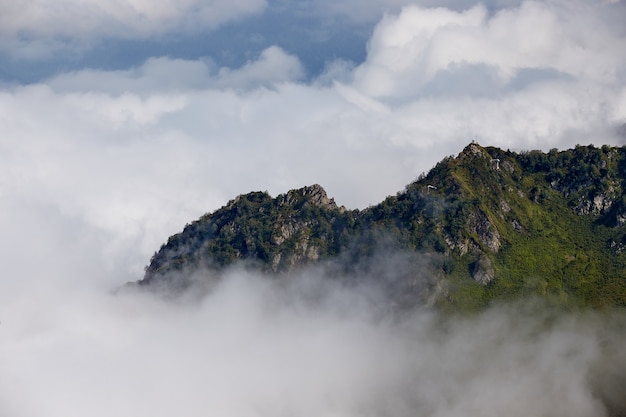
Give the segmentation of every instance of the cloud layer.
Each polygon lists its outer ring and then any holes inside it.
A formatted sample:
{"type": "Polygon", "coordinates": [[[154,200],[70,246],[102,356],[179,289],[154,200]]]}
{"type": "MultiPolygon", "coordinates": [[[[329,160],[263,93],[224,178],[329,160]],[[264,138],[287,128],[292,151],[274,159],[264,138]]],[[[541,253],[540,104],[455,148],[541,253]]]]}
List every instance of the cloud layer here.
{"type": "Polygon", "coordinates": [[[127,37],[144,37],[184,29],[214,28],[228,21],[262,11],[267,4],[264,0],[238,0],[234,1],[212,0],[187,0],[181,1],[163,0],[156,2],[141,0],[122,0],[113,2],[98,0],[79,1],[73,0],[52,1],[48,0],[37,0],[24,3],[11,0],[2,2],[2,14],[0,18],[0,36],[5,37],[27,38],[52,37],[96,37],[100,36],[127,37]]]}
{"type": "Polygon", "coordinates": [[[209,296],[194,303],[168,303],[143,295],[108,296],[86,290],[50,288],[32,292],[27,299],[4,300],[0,355],[0,411],[15,417],[36,415],[57,416],[201,416],[208,412],[236,416],[351,416],[374,415],[407,416],[502,416],[550,415],[568,417],[605,416],[608,410],[623,413],[625,405],[615,388],[626,371],[626,358],[621,352],[625,337],[619,330],[624,318],[555,314],[536,305],[496,308],[469,319],[444,319],[423,310],[396,316],[384,312],[385,300],[370,290],[326,283],[310,272],[286,285],[234,270],[209,296]]]}
{"type": "MultiPolygon", "coordinates": [[[[403,95],[413,95],[423,89],[438,76],[451,77],[468,67],[488,72],[487,78],[494,78],[495,86],[481,86],[485,88],[507,86],[524,70],[535,70],[537,81],[543,81],[542,72],[556,79],[578,79],[604,83],[623,82],[621,67],[625,52],[618,45],[622,39],[620,29],[605,25],[602,18],[608,10],[597,10],[598,6],[583,2],[556,3],[524,2],[519,7],[503,9],[490,16],[484,6],[478,5],[462,12],[445,9],[427,9],[407,6],[399,15],[385,18],[378,26],[369,44],[368,60],[356,74],[357,79],[366,91],[375,96],[396,98],[403,95]],[[594,31],[581,31],[580,27],[599,28],[594,31]]],[[[466,83],[476,81],[464,76],[466,83]]]]}

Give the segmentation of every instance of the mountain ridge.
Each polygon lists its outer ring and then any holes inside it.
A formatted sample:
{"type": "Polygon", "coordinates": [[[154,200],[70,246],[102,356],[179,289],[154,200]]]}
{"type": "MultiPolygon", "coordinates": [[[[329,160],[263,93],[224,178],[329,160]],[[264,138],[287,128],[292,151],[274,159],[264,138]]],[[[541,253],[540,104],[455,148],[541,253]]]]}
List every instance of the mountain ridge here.
{"type": "Polygon", "coordinates": [[[378,252],[391,249],[429,260],[426,265],[420,261],[410,261],[401,275],[393,279],[402,291],[419,303],[427,299],[441,305],[477,308],[497,299],[529,295],[552,298],[562,303],[583,303],[599,307],[626,305],[626,186],[626,147],[582,146],[567,150],[533,151],[517,153],[472,142],[457,155],[445,158],[395,195],[363,210],[352,210],[337,206],[319,184],[289,191],[274,198],[265,192],[242,194],[223,207],[187,225],[182,232],[172,236],[153,256],[139,285],[171,284],[175,275],[178,289],[185,289],[194,281],[188,278],[195,271],[209,271],[208,276],[217,275],[228,266],[244,261],[254,269],[271,274],[288,274],[307,266],[331,261],[339,265],[330,274],[341,275],[336,271],[354,270],[353,265],[376,258],[378,252]],[[418,275],[422,281],[426,283],[414,284],[418,275]]]}

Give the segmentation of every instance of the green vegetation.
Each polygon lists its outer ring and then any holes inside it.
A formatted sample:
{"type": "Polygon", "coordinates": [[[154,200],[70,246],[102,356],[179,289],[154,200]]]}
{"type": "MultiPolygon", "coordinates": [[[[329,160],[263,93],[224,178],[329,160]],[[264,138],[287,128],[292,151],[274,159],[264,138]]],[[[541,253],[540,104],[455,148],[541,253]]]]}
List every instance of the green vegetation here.
{"type": "MultiPolygon", "coordinates": [[[[333,258],[347,267],[372,257],[383,247],[415,254],[428,260],[429,296],[444,308],[480,309],[495,300],[527,296],[542,297],[563,305],[626,306],[626,198],[624,183],[626,179],[626,148],[582,146],[563,151],[517,153],[471,143],[455,158],[447,157],[402,191],[378,204],[361,211],[338,208],[319,186],[304,187],[273,198],[262,191],[241,195],[224,207],[188,225],[181,233],[171,237],[153,257],[142,284],[165,278],[168,272],[207,268],[218,270],[239,260],[253,261],[257,268],[277,273],[286,272],[312,262],[333,258]]],[[[415,277],[424,277],[424,264],[402,275],[408,294],[415,277]]]]}

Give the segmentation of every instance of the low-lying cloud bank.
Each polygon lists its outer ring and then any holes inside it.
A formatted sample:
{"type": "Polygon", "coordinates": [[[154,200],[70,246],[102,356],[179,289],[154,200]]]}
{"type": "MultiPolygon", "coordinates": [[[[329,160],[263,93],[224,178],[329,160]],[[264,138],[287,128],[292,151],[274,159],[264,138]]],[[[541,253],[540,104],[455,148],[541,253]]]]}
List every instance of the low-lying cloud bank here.
{"type": "Polygon", "coordinates": [[[394,314],[383,296],[370,288],[340,285],[308,272],[290,281],[270,280],[235,269],[205,297],[194,302],[167,302],[147,294],[104,295],[93,290],[34,290],[24,299],[3,300],[0,333],[0,413],[14,417],[39,416],[202,416],[206,413],[233,416],[265,416],[288,415],[311,416],[514,416],[545,415],[569,417],[625,415],[623,384],[626,373],[624,314],[583,312],[560,314],[532,302],[496,307],[470,317],[442,317],[426,309],[394,314]]]}

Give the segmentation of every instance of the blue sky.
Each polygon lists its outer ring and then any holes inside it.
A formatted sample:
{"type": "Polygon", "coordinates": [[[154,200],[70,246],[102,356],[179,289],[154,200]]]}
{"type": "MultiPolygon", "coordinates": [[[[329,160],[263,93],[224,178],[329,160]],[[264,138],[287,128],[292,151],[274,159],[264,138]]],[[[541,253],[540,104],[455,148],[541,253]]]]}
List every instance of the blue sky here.
{"type": "Polygon", "coordinates": [[[384,415],[414,415],[415,395],[404,390],[414,382],[429,415],[602,415],[603,411],[584,379],[598,353],[592,329],[546,336],[525,346],[525,333],[513,331],[516,315],[501,314],[460,327],[436,343],[430,343],[430,318],[421,316],[400,330],[373,323],[360,295],[333,295],[321,310],[275,305],[277,289],[239,273],[215,298],[189,308],[146,298],[111,297],[110,290],[140,278],[150,257],[166,239],[203,214],[217,209],[239,194],[260,190],[275,195],[310,184],[320,183],[338,204],[361,209],[397,192],[444,157],[458,154],[470,141],[515,150],[569,148],[577,144],[620,145],[626,143],[626,2],[622,0],[215,0],[0,0],[0,264],[0,416],[204,416],[208,408],[223,416],[294,415],[359,416],[375,402],[384,415]],[[485,355],[491,339],[499,342],[504,331],[507,350],[485,355]],[[535,399],[561,398],[556,407],[535,399]],[[534,354],[515,356],[520,344],[534,354]],[[481,362],[486,356],[497,361],[495,368],[481,362]],[[435,401],[441,392],[450,394],[441,405],[435,401]],[[311,377],[302,391],[302,372],[311,377]],[[382,363],[380,352],[393,352],[382,363]],[[443,371],[437,364],[454,363],[443,371]]]}

